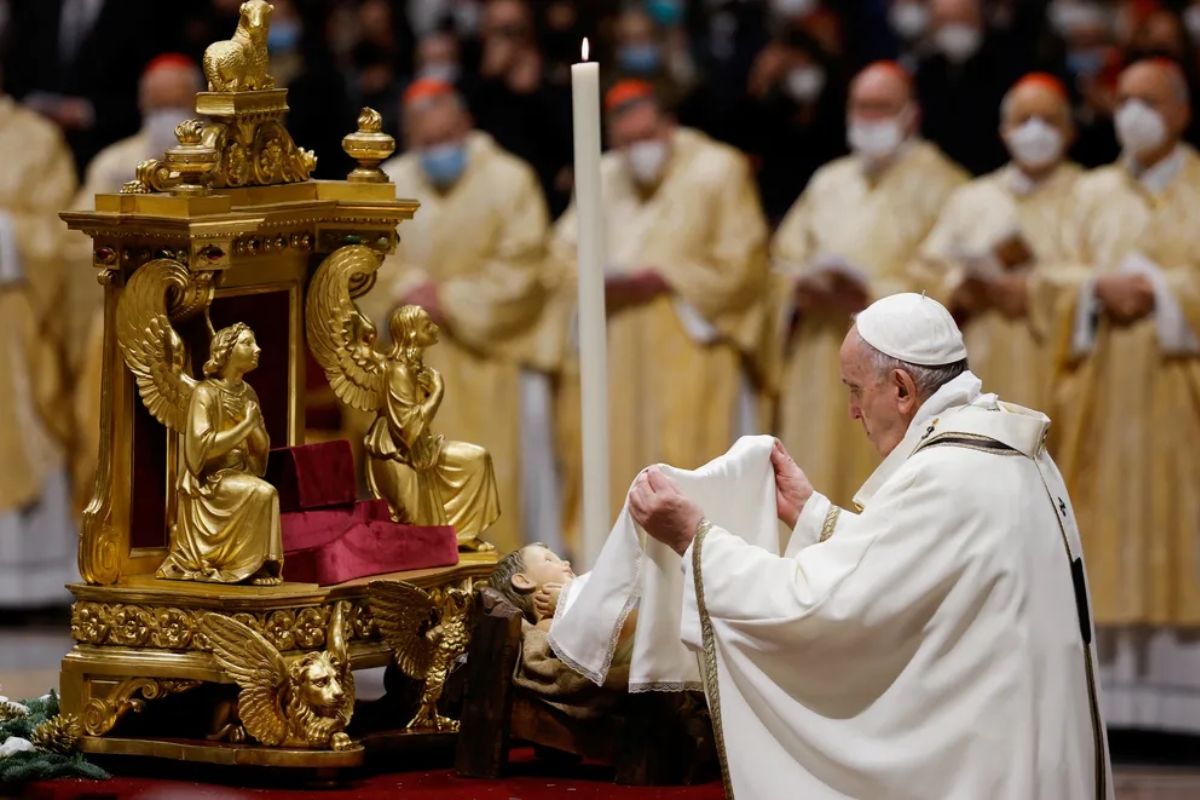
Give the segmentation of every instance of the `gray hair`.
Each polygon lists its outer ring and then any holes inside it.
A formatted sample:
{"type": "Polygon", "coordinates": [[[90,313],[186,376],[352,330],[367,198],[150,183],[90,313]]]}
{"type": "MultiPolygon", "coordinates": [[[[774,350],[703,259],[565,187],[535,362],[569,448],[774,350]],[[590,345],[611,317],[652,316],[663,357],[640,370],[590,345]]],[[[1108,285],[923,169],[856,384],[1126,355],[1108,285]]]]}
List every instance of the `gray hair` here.
{"type": "Polygon", "coordinates": [[[945,365],[928,366],[914,364],[888,355],[879,350],[862,338],[857,332],[859,345],[871,364],[877,379],[881,380],[893,370],[901,370],[909,374],[914,382],[918,397],[923,401],[935,394],[940,388],[969,370],[969,362],[967,358],[945,365]]]}

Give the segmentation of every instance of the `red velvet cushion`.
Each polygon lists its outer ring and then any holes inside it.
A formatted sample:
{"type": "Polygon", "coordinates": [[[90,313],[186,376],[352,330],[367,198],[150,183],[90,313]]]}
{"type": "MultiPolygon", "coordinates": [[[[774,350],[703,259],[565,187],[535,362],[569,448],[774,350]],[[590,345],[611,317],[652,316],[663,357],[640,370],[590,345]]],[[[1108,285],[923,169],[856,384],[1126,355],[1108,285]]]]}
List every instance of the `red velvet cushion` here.
{"type": "MultiPolygon", "coordinates": [[[[286,580],[329,586],[355,579],[388,573],[454,565],[458,563],[457,539],[452,526],[428,527],[402,525],[386,521],[372,520],[360,521],[348,513],[346,518],[353,521],[341,536],[327,539],[315,546],[289,551],[285,540],[284,576],[286,580]]],[[[325,537],[314,536],[313,541],[325,537]]]]}
{"type": "Polygon", "coordinates": [[[281,514],[282,538],[285,553],[322,546],[335,540],[355,524],[377,521],[390,522],[390,515],[387,502],[383,500],[360,501],[354,505],[285,513],[281,514]]]}
{"type": "Polygon", "coordinates": [[[354,504],[357,499],[357,483],[351,446],[346,439],[271,450],[265,479],[278,489],[281,513],[286,513],[354,504]]]}

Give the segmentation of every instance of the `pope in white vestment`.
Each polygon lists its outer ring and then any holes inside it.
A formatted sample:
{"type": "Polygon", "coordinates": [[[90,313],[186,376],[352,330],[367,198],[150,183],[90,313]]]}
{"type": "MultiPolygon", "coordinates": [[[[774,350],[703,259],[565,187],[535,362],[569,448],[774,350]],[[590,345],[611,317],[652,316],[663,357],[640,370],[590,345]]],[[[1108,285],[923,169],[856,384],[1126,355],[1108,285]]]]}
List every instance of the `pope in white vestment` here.
{"type": "Polygon", "coordinates": [[[829,800],[1103,800],[1113,796],[1096,676],[1090,606],[1073,510],[1056,466],[1043,447],[1050,420],[1040,413],[999,402],[968,369],[966,347],[950,313],[934,299],[907,292],[877,301],[861,313],[841,349],[841,371],[850,392],[850,411],[885,460],[858,493],[861,514],[837,508],[814,489],[780,444],[771,455],[777,515],[793,532],[782,554],[749,542],[756,534],[710,524],[707,497],[690,498],[657,466],[642,472],[630,492],[629,511],[641,529],[682,556],[682,641],[698,652],[729,798],[829,800]]]}

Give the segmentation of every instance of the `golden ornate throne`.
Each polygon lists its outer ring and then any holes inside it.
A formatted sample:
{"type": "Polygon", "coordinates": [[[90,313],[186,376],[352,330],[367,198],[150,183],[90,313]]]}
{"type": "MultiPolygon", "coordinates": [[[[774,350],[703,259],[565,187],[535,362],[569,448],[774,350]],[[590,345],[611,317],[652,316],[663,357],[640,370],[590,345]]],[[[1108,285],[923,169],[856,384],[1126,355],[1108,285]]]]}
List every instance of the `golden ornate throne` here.
{"type": "MultiPolygon", "coordinates": [[[[250,379],[272,447],[304,445],[306,366],[306,291],[320,262],[344,247],[367,247],[381,256],[394,251],[399,223],[412,217],[419,203],[395,198],[395,188],[377,166],[395,147],[379,130],[379,116],[367,109],[343,146],[361,165],[344,181],[311,180],[316,157],[298,147],[285,128],[286,89],[229,89],[229,69],[254,68],[257,47],[264,46],[271,7],[261,0],[248,0],[237,36],[217,53],[224,90],[198,93],[195,111],[208,119],[185,123],[176,131],[180,143],[157,160],[137,164],[136,177],[117,195],[97,195],[94,210],[62,213],[65,222],[93,238],[93,264],[106,293],[100,464],[79,540],[80,584],[73,585],[72,635],[76,643],[61,665],[61,709],[81,723],[80,748],[87,753],[152,756],[213,763],[330,768],[358,766],[365,748],[342,733],[347,721],[330,712],[320,736],[262,705],[287,707],[288,698],[355,708],[353,670],[391,665],[397,643],[389,647],[372,612],[371,595],[382,588],[389,598],[424,594],[428,600],[411,633],[421,637],[469,602],[448,603],[492,572],[495,553],[463,553],[457,565],[375,576],[330,586],[288,581],[285,562],[282,584],[269,586],[157,579],[180,502],[177,488],[183,436],[157,420],[128,362],[118,321],[128,285],[147,264],[170,262],[173,281],[157,287],[164,311],[184,353],[182,370],[197,373],[206,360],[212,331],[241,321],[253,329],[262,357],[250,379]],[[316,688],[340,673],[340,692],[322,701],[316,688]],[[203,721],[186,729],[174,709],[187,707],[186,718],[203,721]]],[[[349,286],[352,298],[372,289],[374,273],[349,286]]],[[[409,664],[445,663],[454,653],[408,659],[409,664]]],[[[408,719],[396,718],[394,728],[404,729],[408,719]]]]}

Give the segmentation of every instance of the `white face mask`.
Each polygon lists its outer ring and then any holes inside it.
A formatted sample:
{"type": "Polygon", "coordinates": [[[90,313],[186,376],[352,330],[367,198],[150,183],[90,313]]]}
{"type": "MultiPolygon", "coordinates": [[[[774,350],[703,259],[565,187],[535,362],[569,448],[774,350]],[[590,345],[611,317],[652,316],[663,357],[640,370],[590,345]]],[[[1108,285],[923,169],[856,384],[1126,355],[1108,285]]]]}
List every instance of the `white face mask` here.
{"type": "Polygon", "coordinates": [[[146,114],[143,120],[142,130],[146,132],[149,142],[151,157],[162,158],[165,151],[178,145],[178,140],[175,134],[176,127],[183,122],[189,120],[195,116],[189,108],[167,108],[153,110],[146,114]]]}
{"type": "Polygon", "coordinates": [[[849,120],[847,137],[850,148],[858,155],[872,162],[884,161],[895,154],[907,137],[907,122],[910,114],[906,111],[895,118],[877,121],[849,120]]]}
{"type": "Polygon", "coordinates": [[[788,95],[800,103],[812,102],[819,96],[825,85],[826,77],[824,71],[819,67],[813,66],[795,67],[787,73],[784,83],[784,88],[788,95]]]}
{"type": "Polygon", "coordinates": [[[774,11],[778,17],[789,19],[804,16],[816,7],[816,0],[772,0],[771,5],[774,11]]]}
{"type": "Polygon", "coordinates": [[[1064,140],[1060,130],[1039,118],[1031,118],[1007,133],[1005,140],[1011,156],[1020,166],[1036,170],[1050,166],[1061,158],[1064,148],[1064,140]]]}
{"type": "Polygon", "coordinates": [[[624,154],[627,165],[635,181],[642,185],[653,184],[661,175],[666,162],[667,152],[666,143],[660,140],[649,140],[635,143],[626,149],[624,154]]]}
{"type": "Polygon", "coordinates": [[[424,79],[430,79],[453,85],[457,82],[460,73],[458,65],[452,62],[439,62],[427,64],[419,69],[419,78],[424,79]]]}
{"type": "Polygon", "coordinates": [[[927,7],[921,3],[911,2],[895,3],[889,8],[889,23],[896,33],[905,40],[911,41],[917,39],[926,32],[929,22],[929,12],[927,7]]]}
{"type": "Polygon", "coordinates": [[[1082,29],[1091,27],[1096,28],[1103,27],[1109,23],[1109,17],[1105,9],[1091,2],[1073,2],[1069,0],[1052,0],[1048,7],[1048,14],[1051,25],[1060,36],[1067,36],[1082,29]]]}
{"type": "Polygon", "coordinates": [[[1188,31],[1193,40],[1200,42],[1200,5],[1193,4],[1188,6],[1183,13],[1183,20],[1188,31]]]}
{"type": "Polygon", "coordinates": [[[979,49],[982,43],[982,32],[976,27],[969,25],[957,23],[953,23],[940,27],[935,34],[935,43],[944,55],[952,62],[959,63],[964,62],[973,56],[979,49]]]}
{"type": "Polygon", "coordinates": [[[1165,122],[1159,113],[1141,100],[1133,99],[1126,101],[1115,114],[1115,125],[1118,138],[1124,150],[1135,158],[1158,149],[1167,141],[1167,130],[1165,122]]]}

